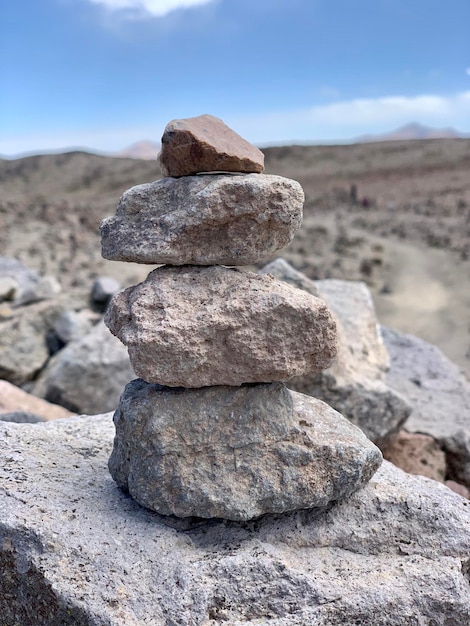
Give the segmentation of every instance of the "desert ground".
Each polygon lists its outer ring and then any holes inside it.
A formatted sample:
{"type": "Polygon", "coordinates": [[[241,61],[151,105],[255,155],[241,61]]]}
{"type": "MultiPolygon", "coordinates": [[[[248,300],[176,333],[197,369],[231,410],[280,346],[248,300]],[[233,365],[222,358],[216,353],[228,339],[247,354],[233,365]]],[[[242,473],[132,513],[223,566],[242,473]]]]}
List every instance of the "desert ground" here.
{"type": "MultiPolygon", "coordinates": [[[[306,195],[303,226],[282,256],[313,279],[330,277],[365,281],[370,287],[381,323],[418,336],[437,345],[470,376],[470,139],[437,139],[433,140],[369,143],[340,146],[288,146],[265,148],[266,172],[294,178],[302,184],[306,195]]],[[[151,181],[160,177],[156,162],[103,156],[81,152],[36,156],[13,160],[0,160],[0,255],[17,257],[31,267],[57,277],[66,291],[88,287],[96,275],[112,275],[128,286],[144,278],[151,267],[105,261],[100,257],[99,223],[102,218],[113,213],[123,191],[133,185],[151,181]]]]}

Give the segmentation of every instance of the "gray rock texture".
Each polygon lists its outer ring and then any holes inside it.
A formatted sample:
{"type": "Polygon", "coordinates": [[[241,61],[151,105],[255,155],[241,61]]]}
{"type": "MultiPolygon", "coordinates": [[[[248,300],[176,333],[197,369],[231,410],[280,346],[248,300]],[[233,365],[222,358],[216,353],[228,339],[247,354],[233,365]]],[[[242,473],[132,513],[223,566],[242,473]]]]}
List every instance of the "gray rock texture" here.
{"type": "Polygon", "coordinates": [[[470,609],[469,565],[470,553],[470,508],[467,501],[430,479],[409,476],[385,462],[368,484],[348,499],[325,510],[309,510],[277,516],[266,516],[255,522],[195,521],[182,530],[169,518],[147,511],[117,488],[106,468],[114,433],[111,414],[31,425],[0,424],[0,616],[4,626],[223,626],[333,626],[359,624],[363,626],[404,626],[431,625],[462,626],[467,623],[470,609]]]}
{"type": "Polygon", "coordinates": [[[276,259],[261,270],[323,299],[327,304],[336,320],[338,331],[338,355],[330,368],[318,373],[310,373],[289,381],[289,387],[321,399],[333,407],[362,429],[369,438],[381,446],[396,432],[409,414],[410,408],[403,397],[386,383],[385,377],[389,364],[388,354],[381,336],[370,292],[364,283],[339,280],[327,280],[313,281],[281,259],[276,259]]]}
{"type": "Polygon", "coordinates": [[[20,411],[12,411],[14,412],[0,413],[0,421],[19,423],[38,423],[46,421],[45,419],[35,414],[30,412],[20,411]]]}
{"type": "Polygon", "coordinates": [[[114,410],[118,404],[120,395],[125,385],[135,377],[125,347],[114,337],[109,332],[103,323],[99,323],[92,331],[79,340],[72,341],[51,359],[38,378],[33,388],[33,393],[50,401],[61,405],[76,413],[94,414],[98,411],[114,410]]]}
{"type": "Polygon", "coordinates": [[[105,322],[113,333],[128,347],[130,359],[137,376],[147,381],[170,386],[199,387],[211,385],[239,385],[243,383],[283,381],[295,375],[329,367],[336,353],[336,335],[335,324],[324,302],[271,277],[218,266],[208,267],[187,266],[181,267],[164,266],[152,271],[145,281],[114,296],[105,314],[105,322]]]}
{"type": "Polygon", "coordinates": [[[115,216],[106,218],[101,222],[102,256],[106,259],[150,264],[245,265],[256,263],[287,245],[301,224],[304,196],[301,186],[295,181],[277,176],[251,174],[238,176],[222,175],[190,176],[179,179],[168,178],[130,188],[124,193],[118,205],[115,216]]]}
{"type": "Polygon", "coordinates": [[[201,389],[175,389],[148,384],[139,379],[128,384],[115,414],[116,436],[109,467],[113,478],[141,504],[161,514],[182,517],[221,518],[245,521],[267,513],[278,513],[300,509],[326,506],[330,501],[344,499],[367,482],[381,464],[382,454],[357,428],[331,408],[317,399],[292,392],[281,383],[235,387],[208,387],[201,389]]]}
{"type": "Polygon", "coordinates": [[[264,154],[232,130],[220,119],[206,114],[197,117],[173,120],[166,126],[162,139],[162,148],[157,158],[163,175],[176,177],[205,172],[219,171],[260,173],[264,168],[264,154]]]}
{"type": "Polygon", "coordinates": [[[0,302],[14,300],[15,296],[19,289],[19,285],[17,281],[13,278],[9,276],[0,276],[0,302]]]}
{"type": "Polygon", "coordinates": [[[382,334],[390,356],[390,369],[387,374],[387,383],[403,395],[413,409],[405,425],[406,431],[428,434],[438,442],[446,454],[449,478],[470,487],[470,382],[457,366],[453,363],[436,347],[416,337],[382,327],[382,334]]]}
{"type": "Polygon", "coordinates": [[[9,293],[11,290],[13,280],[16,284],[15,292],[8,297],[13,296],[15,301],[17,302],[21,299],[25,299],[26,292],[34,290],[40,281],[40,276],[37,271],[30,269],[23,264],[20,260],[16,258],[0,256],[0,279],[7,281],[9,278],[10,284],[9,293]]]}

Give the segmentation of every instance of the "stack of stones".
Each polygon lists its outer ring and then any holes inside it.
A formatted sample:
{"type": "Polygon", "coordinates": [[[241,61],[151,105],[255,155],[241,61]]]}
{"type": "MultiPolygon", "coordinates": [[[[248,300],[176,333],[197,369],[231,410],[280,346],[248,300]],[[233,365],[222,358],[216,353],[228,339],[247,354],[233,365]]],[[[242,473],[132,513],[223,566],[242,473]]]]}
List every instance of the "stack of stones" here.
{"type": "Polygon", "coordinates": [[[266,514],[323,506],[346,497],[368,481],[381,463],[380,451],[354,426],[322,401],[288,390],[282,381],[329,367],[336,354],[336,325],[324,301],[273,277],[244,271],[232,267],[254,264],[276,253],[290,241],[302,220],[303,191],[297,182],[277,176],[263,175],[264,155],[214,117],[206,115],[172,122],[165,128],[159,160],[164,179],[132,188],[123,194],[115,216],[105,219],[101,225],[103,257],[114,260],[163,265],[152,271],[143,282],[114,296],[104,319],[110,330],[127,346],[133,369],[140,378],[126,386],[114,418],[117,433],[108,467],[115,481],[141,504],[161,514],[188,517],[248,520],[266,514]]]}

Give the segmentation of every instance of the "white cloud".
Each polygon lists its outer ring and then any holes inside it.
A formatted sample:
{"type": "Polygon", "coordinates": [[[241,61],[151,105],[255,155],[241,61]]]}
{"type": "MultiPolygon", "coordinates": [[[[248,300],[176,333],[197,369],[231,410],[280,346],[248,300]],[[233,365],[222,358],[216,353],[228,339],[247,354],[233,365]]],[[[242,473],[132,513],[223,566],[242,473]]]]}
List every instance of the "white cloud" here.
{"type": "Polygon", "coordinates": [[[161,17],[177,9],[183,9],[208,4],[215,0],[89,0],[89,2],[106,6],[108,9],[117,11],[124,10],[128,10],[139,13],[146,13],[157,17],[161,17]]]}
{"type": "Polygon", "coordinates": [[[466,70],[466,74],[470,76],[470,68],[469,66],[466,70]]]}
{"type": "Polygon", "coordinates": [[[261,144],[280,142],[345,139],[372,132],[383,132],[411,122],[416,122],[435,127],[453,127],[464,132],[469,132],[470,108],[470,91],[449,96],[427,95],[411,96],[393,96],[371,99],[356,99],[315,106],[310,108],[263,114],[258,116],[242,118],[232,118],[232,123],[235,129],[252,141],[261,144]]]}

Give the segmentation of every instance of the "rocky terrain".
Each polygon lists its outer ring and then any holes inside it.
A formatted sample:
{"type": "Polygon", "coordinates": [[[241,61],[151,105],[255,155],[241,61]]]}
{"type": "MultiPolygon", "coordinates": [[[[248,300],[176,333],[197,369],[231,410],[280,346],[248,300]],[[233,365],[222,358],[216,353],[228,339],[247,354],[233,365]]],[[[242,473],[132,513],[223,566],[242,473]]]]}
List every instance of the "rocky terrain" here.
{"type": "MultiPolygon", "coordinates": [[[[303,226],[282,256],[313,279],[336,278],[364,280],[371,289],[381,323],[417,335],[439,346],[469,374],[470,370],[469,338],[470,282],[470,139],[436,139],[421,141],[405,141],[335,146],[289,146],[265,149],[266,172],[299,180],[306,193],[303,226]]],[[[101,219],[112,214],[123,191],[133,185],[157,180],[160,176],[156,162],[74,152],[0,161],[0,249],[5,256],[17,256],[29,266],[57,277],[65,289],[87,287],[97,274],[116,276],[126,286],[145,278],[149,267],[105,261],[101,258],[98,228],[101,219]]]]}
{"type": "Polygon", "coordinates": [[[444,166],[440,149],[431,159],[444,178],[452,171],[460,186],[458,203],[446,213],[456,195],[434,202],[439,220],[433,212],[420,212],[438,176],[421,171],[412,211],[370,178],[371,169],[380,177],[388,166],[400,182],[390,193],[410,185],[411,163],[424,155],[403,144],[400,156],[382,147],[374,168],[360,166],[361,147],[351,146],[349,155],[335,153],[335,173],[328,162],[337,148],[272,148],[267,157],[272,169],[302,180],[307,196],[304,226],[282,257],[263,265],[263,256],[276,256],[297,227],[302,192],[297,182],[258,173],[262,154],[252,155],[247,175],[243,144],[229,164],[219,119],[179,121],[160,156],[166,172],[191,165],[179,152],[193,132],[199,150],[196,164],[181,178],[166,178],[123,195],[114,215],[101,223],[104,256],[127,263],[110,263],[100,258],[95,220],[114,212],[111,199],[123,179],[144,174],[148,164],[75,153],[3,163],[5,191],[1,215],[5,256],[0,256],[0,612],[6,626],[464,624],[469,612],[470,384],[466,375],[436,347],[419,338],[379,325],[366,281],[388,316],[394,318],[390,298],[396,297],[396,311],[412,321],[421,320],[426,307],[436,326],[451,322],[468,304],[468,190],[463,179],[469,145],[458,143],[444,166]],[[447,310],[429,286],[447,268],[441,287],[453,292],[447,310]],[[426,239],[426,231],[447,236],[445,250],[426,239]],[[257,274],[229,267],[249,263],[257,274]],[[301,149],[305,158],[303,168],[296,160],[301,149]],[[55,173],[43,169],[44,163],[55,164],[55,173]],[[176,263],[152,270],[152,264],[176,263]],[[304,337],[305,327],[318,329],[304,337]]]}

